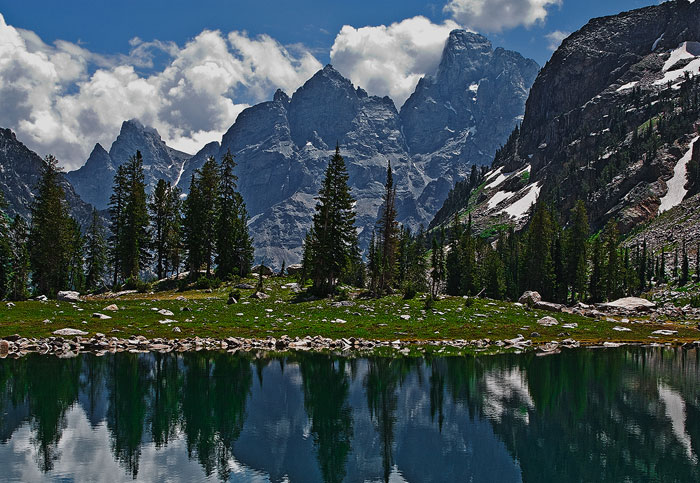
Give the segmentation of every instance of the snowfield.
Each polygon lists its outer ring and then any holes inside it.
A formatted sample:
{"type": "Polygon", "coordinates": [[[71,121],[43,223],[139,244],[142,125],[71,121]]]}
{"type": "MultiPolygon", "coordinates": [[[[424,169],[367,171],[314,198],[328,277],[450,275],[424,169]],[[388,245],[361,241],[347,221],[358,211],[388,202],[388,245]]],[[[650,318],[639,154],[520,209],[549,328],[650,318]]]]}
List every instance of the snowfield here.
{"type": "Polygon", "coordinates": [[[661,204],[658,211],[659,214],[669,210],[681,203],[688,191],[684,187],[686,183],[687,165],[691,158],[694,145],[700,138],[700,136],[693,138],[690,144],[688,150],[684,156],[680,158],[675,167],[673,177],[667,183],[668,192],[661,199],[661,204]]]}

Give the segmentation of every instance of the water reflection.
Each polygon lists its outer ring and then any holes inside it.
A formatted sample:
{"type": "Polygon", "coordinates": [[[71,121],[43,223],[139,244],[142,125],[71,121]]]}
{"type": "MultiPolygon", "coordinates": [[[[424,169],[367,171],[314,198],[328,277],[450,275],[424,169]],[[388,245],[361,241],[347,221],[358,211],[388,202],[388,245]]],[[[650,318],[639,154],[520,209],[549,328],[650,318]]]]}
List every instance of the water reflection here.
{"type": "Polygon", "coordinates": [[[347,359],[329,355],[301,353],[271,358],[263,355],[213,353],[84,355],[70,360],[34,355],[0,363],[0,462],[10,482],[65,479],[116,481],[142,480],[318,482],[365,481],[586,481],[699,480],[700,426],[700,361],[697,351],[625,348],[613,350],[579,350],[546,357],[531,355],[423,359],[393,358],[347,359]]]}

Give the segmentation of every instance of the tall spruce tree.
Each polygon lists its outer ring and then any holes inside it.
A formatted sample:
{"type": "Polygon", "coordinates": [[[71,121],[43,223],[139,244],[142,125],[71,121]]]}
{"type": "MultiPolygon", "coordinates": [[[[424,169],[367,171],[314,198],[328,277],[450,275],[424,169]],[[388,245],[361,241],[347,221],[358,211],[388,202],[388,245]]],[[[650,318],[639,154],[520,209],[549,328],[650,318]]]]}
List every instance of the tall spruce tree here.
{"type": "Polygon", "coordinates": [[[378,285],[378,292],[383,294],[389,292],[392,288],[396,270],[396,255],[398,240],[398,224],[396,220],[397,213],[395,205],[396,197],[396,188],[394,184],[391,165],[390,162],[387,167],[387,171],[384,196],[377,223],[378,240],[380,247],[379,280],[378,285]]]}
{"type": "Polygon", "coordinates": [[[448,295],[460,295],[460,285],[462,274],[462,228],[458,213],[455,212],[450,233],[450,249],[446,257],[446,286],[445,290],[448,295]]]}
{"type": "Polygon", "coordinates": [[[351,195],[348,183],[349,178],[344,160],[340,154],[339,147],[336,145],[336,151],[328,164],[320,190],[314,216],[311,242],[311,275],[313,282],[312,290],[319,295],[327,295],[333,292],[339,279],[347,267],[352,256],[353,247],[357,242],[357,232],[354,225],[355,221],[354,200],[351,195]]]}
{"type": "Polygon", "coordinates": [[[587,241],[590,229],[588,216],[584,202],[579,200],[572,211],[572,219],[570,228],[568,230],[566,241],[567,267],[568,277],[571,297],[571,301],[584,300],[586,289],[588,265],[587,260],[587,241]]]}
{"type": "Polygon", "coordinates": [[[525,275],[524,279],[528,283],[527,289],[540,292],[545,299],[552,300],[554,295],[555,282],[554,265],[552,257],[553,226],[551,212],[544,203],[538,203],[528,229],[526,239],[526,254],[525,275]]]}
{"type": "Polygon", "coordinates": [[[10,291],[10,282],[12,271],[12,260],[11,237],[10,220],[6,213],[7,205],[2,191],[0,191],[0,299],[5,299],[10,291]]]}
{"type": "Polygon", "coordinates": [[[166,252],[166,264],[165,269],[166,273],[172,273],[179,274],[180,264],[181,266],[182,240],[182,209],[181,192],[179,188],[172,186],[168,192],[167,201],[167,218],[165,242],[166,252]]]}
{"type": "Polygon", "coordinates": [[[124,202],[122,229],[121,260],[121,269],[125,278],[138,279],[141,269],[146,265],[150,257],[149,250],[150,244],[149,221],[143,166],[143,159],[141,154],[139,150],[125,164],[124,172],[127,190],[124,202]]]}
{"type": "Polygon", "coordinates": [[[128,188],[127,185],[126,168],[123,164],[118,166],[114,177],[113,186],[113,191],[110,197],[109,208],[110,220],[111,218],[110,227],[111,234],[109,239],[110,243],[110,257],[109,261],[112,268],[112,286],[116,287],[120,279],[122,272],[122,264],[121,266],[124,239],[123,238],[124,231],[123,228],[125,207],[128,188]]]}
{"type": "Polygon", "coordinates": [[[53,297],[59,291],[69,288],[69,278],[68,269],[70,265],[71,251],[70,245],[73,240],[72,227],[64,192],[59,183],[59,178],[61,171],[57,159],[50,155],[44,159],[41,178],[37,187],[35,198],[31,208],[31,227],[29,237],[29,251],[32,274],[32,282],[37,292],[53,297]]]}
{"type": "Polygon", "coordinates": [[[29,228],[26,222],[20,215],[16,215],[10,228],[10,245],[12,253],[11,266],[11,274],[8,298],[16,301],[25,300],[28,296],[29,264],[28,241],[28,234],[29,228]]]}
{"type": "Polygon", "coordinates": [[[209,157],[200,169],[196,170],[193,176],[188,197],[185,203],[185,242],[187,253],[187,264],[192,275],[197,274],[204,266],[207,277],[211,277],[216,247],[217,223],[217,209],[219,189],[219,167],[214,157],[209,157]]]}
{"type": "Polygon", "coordinates": [[[228,150],[222,160],[219,175],[220,181],[217,207],[218,211],[216,231],[217,271],[219,278],[224,279],[234,275],[246,276],[250,271],[253,260],[253,251],[252,240],[247,229],[248,216],[244,201],[237,189],[237,177],[234,173],[235,163],[233,155],[228,150]]]}
{"type": "Polygon", "coordinates": [[[679,280],[679,285],[683,286],[688,283],[689,279],[690,279],[689,274],[689,261],[686,244],[686,240],[683,238],[682,247],[682,251],[681,268],[679,280]]]}
{"type": "Polygon", "coordinates": [[[97,210],[93,208],[91,224],[86,234],[86,287],[88,291],[93,291],[97,289],[102,285],[107,266],[107,253],[105,235],[103,227],[97,210]]]}
{"type": "Polygon", "coordinates": [[[156,272],[158,279],[164,279],[167,266],[167,243],[169,216],[169,192],[171,188],[170,184],[163,179],[159,179],[155,187],[150,201],[148,207],[150,212],[153,235],[152,244],[155,252],[156,268],[156,272]]]}

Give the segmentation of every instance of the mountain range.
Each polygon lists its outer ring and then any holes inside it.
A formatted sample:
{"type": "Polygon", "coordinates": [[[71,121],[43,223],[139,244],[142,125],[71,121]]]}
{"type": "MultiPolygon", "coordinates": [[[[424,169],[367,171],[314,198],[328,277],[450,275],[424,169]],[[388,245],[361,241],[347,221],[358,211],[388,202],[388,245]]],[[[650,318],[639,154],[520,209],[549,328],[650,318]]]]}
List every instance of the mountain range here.
{"type": "Polygon", "coordinates": [[[119,135],[108,151],[97,144],[83,167],[66,175],[84,201],[103,209],[107,207],[115,169],[138,150],[143,154],[146,181],[151,190],[160,177],[188,192],[192,174],[211,155],[220,160],[229,149],[236,159],[239,187],[251,216],[250,229],[255,241],[256,258],[272,265],[299,261],[304,234],[310,225],[323,172],[338,143],[347,164],[353,196],[357,199],[357,221],[362,246],[367,246],[381,203],[387,163],[391,163],[397,183],[399,221],[415,229],[421,224],[427,225],[455,182],[467,176],[471,166],[489,163],[514,126],[521,121],[528,92],[540,67],[516,52],[493,47],[484,36],[456,29],[448,36],[437,72],[422,79],[402,108],[398,111],[391,98],[370,96],[328,64],[290,96],[278,89],[271,101],[252,106],[241,113],[219,143],[209,143],[193,157],[169,148],[156,131],[134,120],[124,122],[119,135]]]}

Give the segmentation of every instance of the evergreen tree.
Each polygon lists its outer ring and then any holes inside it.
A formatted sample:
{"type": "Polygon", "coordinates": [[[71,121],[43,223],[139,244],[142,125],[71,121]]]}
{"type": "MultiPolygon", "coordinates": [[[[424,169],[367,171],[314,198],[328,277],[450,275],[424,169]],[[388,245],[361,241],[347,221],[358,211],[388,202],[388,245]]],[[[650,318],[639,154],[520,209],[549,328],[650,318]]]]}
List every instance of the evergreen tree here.
{"type": "Polygon", "coordinates": [[[37,188],[37,193],[31,208],[32,219],[29,237],[29,251],[33,285],[39,293],[54,296],[58,291],[68,289],[69,275],[67,270],[70,266],[72,234],[72,227],[64,192],[59,183],[59,178],[61,170],[56,159],[50,155],[45,158],[42,170],[42,175],[37,188]]]}
{"type": "Polygon", "coordinates": [[[433,237],[432,242],[431,265],[431,277],[432,281],[431,288],[431,295],[434,299],[436,297],[445,278],[445,267],[444,244],[443,242],[444,238],[444,233],[442,231],[439,242],[437,237],[433,237]]]}
{"type": "Polygon", "coordinates": [[[552,257],[552,250],[553,230],[551,213],[544,203],[538,203],[528,229],[526,240],[526,252],[525,279],[528,284],[527,289],[540,292],[545,299],[552,300],[555,286],[554,263],[552,257]]]}
{"type": "Polygon", "coordinates": [[[578,201],[572,211],[572,222],[567,234],[566,246],[567,262],[567,269],[572,303],[577,300],[583,300],[586,290],[586,283],[588,278],[587,247],[587,240],[589,233],[589,223],[588,216],[585,205],[583,201],[578,201]]]}
{"type": "Polygon", "coordinates": [[[93,209],[91,224],[86,235],[86,287],[88,291],[93,291],[97,289],[101,286],[106,269],[107,260],[105,234],[97,210],[93,209]]]}
{"type": "Polygon", "coordinates": [[[68,275],[68,288],[82,293],[85,289],[84,251],[85,240],[82,234],[80,226],[74,219],[69,218],[68,222],[69,238],[66,272],[68,275]]]}
{"type": "Polygon", "coordinates": [[[686,241],[687,240],[683,239],[682,248],[682,254],[681,269],[679,281],[679,285],[684,286],[689,280],[689,261],[686,246],[686,241]]]}
{"type": "Polygon", "coordinates": [[[0,299],[5,299],[10,291],[10,283],[12,271],[12,261],[13,257],[11,243],[11,231],[9,218],[6,213],[7,205],[2,191],[0,191],[0,299]]]}
{"type": "Polygon", "coordinates": [[[591,273],[589,283],[589,290],[590,298],[592,302],[601,302],[604,296],[603,279],[603,272],[604,268],[603,257],[603,248],[600,235],[596,235],[592,243],[591,260],[591,273]]]}
{"type": "Polygon", "coordinates": [[[450,234],[450,249],[446,258],[446,293],[450,295],[459,295],[462,275],[462,262],[463,256],[461,248],[463,235],[458,213],[455,211],[452,228],[450,234]]]}
{"type": "Polygon", "coordinates": [[[394,186],[391,166],[389,162],[387,169],[387,173],[383,203],[380,209],[380,215],[377,223],[378,241],[380,245],[379,282],[378,293],[386,293],[390,291],[392,287],[396,268],[396,254],[398,239],[398,224],[396,220],[397,215],[395,206],[396,194],[396,187],[394,186]]]}
{"type": "Polygon", "coordinates": [[[327,295],[333,292],[339,279],[347,268],[353,255],[353,247],[357,242],[357,233],[354,225],[355,219],[354,202],[348,184],[348,175],[344,160],[340,154],[338,146],[334,155],[330,160],[319,192],[318,201],[313,219],[313,225],[311,243],[311,275],[313,282],[313,292],[322,295],[327,295]]]}
{"type": "Polygon", "coordinates": [[[505,267],[498,253],[489,247],[485,256],[484,265],[483,285],[485,289],[485,293],[487,297],[495,299],[502,299],[505,293],[506,288],[505,277],[505,267]]]}
{"type": "Polygon", "coordinates": [[[25,300],[28,296],[29,263],[28,242],[28,227],[24,219],[20,216],[16,215],[10,228],[10,245],[12,254],[11,265],[11,275],[8,298],[16,301],[25,300]]]}
{"type": "Polygon", "coordinates": [[[216,246],[217,224],[217,210],[219,186],[219,168],[215,159],[210,156],[200,169],[196,170],[191,182],[190,191],[185,203],[185,242],[187,253],[187,264],[192,276],[198,273],[201,268],[205,267],[207,277],[211,276],[211,272],[216,246]]]}
{"type": "Polygon", "coordinates": [[[123,236],[124,232],[123,228],[125,207],[128,188],[126,176],[126,169],[125,165],[119,165],[116,171],[113,184],[113,191],[110,197],[109,210],[111,220],[110,227],[111,234],[110,239],[110,262],[113,272],[113,287],[116,287],[122,274],[122,268],[121,264],[124,240],[123,236]]]}
{"type": "Polygon", "coordinates": [[[252,241],[247,229],[248,216],[243,198],[237,190],[237,177],[234,173],[235,163],[233,155],[228,150],[222,161],[219,174],[220,181],[219,185],[217,227],[216,226],[217,274],[222,280],[233,275],[247,276],[253,261],[253,250],[252,241]]]}
{"type": "Polygon", "coordinates": [[[618,249],[618,242],[619,234],[616,222],[611,219],[606,225],[602,235],[605,260],[604,259],[605,267],[604,281],[605,289],[605,296],[609,301],[617,298],[621,295],[620,264],[618,249]]]}
{"type": "Polygon", "coordinates": [[[166,238],[165,242],[166,248],[166,273],[172,273],[179,274],[181,262],[182,240],[182,211],[181,192],[179,188],[172,186],[168,192],[167,201],[167,213],[166,238]]]}
{"type": "Polygon", "coordinates": [[[159,179],[154,190],[150,201],[148,205],[151,217],[151,222],[153,230],[153,248],[155,252],[157,279],[164,279],[167,266],[167,244],[169,216],[169,192],[171,188],[170,184],[163,179],[159,179]]]}
{"type": "Polygon", "coordinates": [[[121,251],[120,256],[121,260],[120,264],[123,276],[127,279],[138,279],[141,270],[149,260],[150,237],[148,228],[150,223],[148,213],[143,166],[143,159],[141,154],[138,150],[124,165],[124,173],[126,188],[122,217],[123,219],[121,227],[122,235],[121,251]]]}
{"type": "Polygon", "coordinates": [[[368,269],[370,280],[369,288],[372,293],[376,295],[378,294],[378,290],[380,274],[380,265],[381,267],[380,255],[381,249],[377,242],[376,231],[373,230],[369,248],[367,269],[368,269]]]}
{"type": "Polygon", "coordinates": [[[472,235],[472,219],[470,213],[466,229],[462,234],[459,253],[460,258],[459,265],[461,272],[459,293],[465,295],[471,295],[475,294],[477,290],[476,285],[476,241],[472,235]]]}

